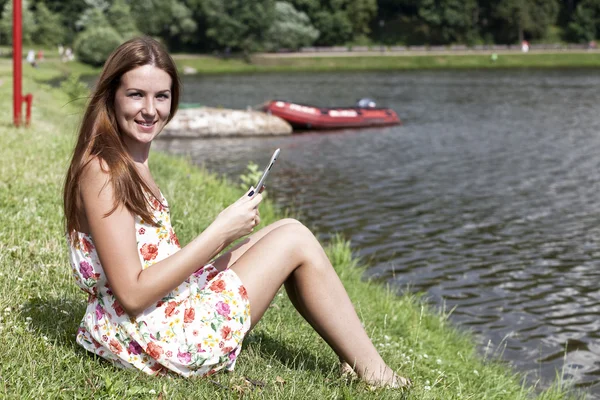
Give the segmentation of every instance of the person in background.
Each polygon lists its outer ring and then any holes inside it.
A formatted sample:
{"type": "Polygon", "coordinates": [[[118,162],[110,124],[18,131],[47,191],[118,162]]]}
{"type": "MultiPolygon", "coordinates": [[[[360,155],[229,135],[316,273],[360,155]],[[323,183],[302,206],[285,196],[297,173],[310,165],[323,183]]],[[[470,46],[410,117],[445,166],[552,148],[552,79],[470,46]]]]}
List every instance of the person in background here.
{"type": "Polygon", "coordinates": [[[27,54],[26,59],[26,60],[33,68],[37,67],[35,52],[34,50],[30,49],[27,54]]]}
{"type": "Polygon", "coordinates": [[[221,212],[212,223],[186,246],[181,247],[172,226],[168,203],[152,176],[149,166],[149,153],[152,142],[177,111],[181,86],[175,64],[164,48],[154,39],[143,37],[126,41],[109,56],[85,112],[64,186],[64,207],[71,265],[77,284],[88,294],[88,305],[75,340],[87,350],[125,368],[136,368],[149,374],[176,374],[184,376],[203,376],[234,368],[244,337],[260,320],[280,288],[284,286],[293,305],[340,357],[342,369],[356,373],[371,385],[401,388],[411,385],[409,380],[397,374],[383,361],[367,335],[341,282],[317,239],[304,225],[293,219],[283,219],[254,232],[260,221],[259,207],[263,195],[250,190],[221,212]],[[233,241],[244,237],[244,241],[219,256],[233,241]]]}

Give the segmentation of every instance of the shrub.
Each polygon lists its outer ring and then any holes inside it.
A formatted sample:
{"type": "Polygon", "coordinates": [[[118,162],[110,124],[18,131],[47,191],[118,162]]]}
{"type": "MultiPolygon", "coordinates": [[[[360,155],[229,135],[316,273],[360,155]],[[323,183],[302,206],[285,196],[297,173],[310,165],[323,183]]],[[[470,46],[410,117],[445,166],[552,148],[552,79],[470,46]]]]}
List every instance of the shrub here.
{"type": "Polygon", "coordinates": [[[75,42],[74,49],[76,55],[81,62],[95,66],[99,66],[103,64],[114,49],[122,43],[122,38],[117,31],[110,27],[92,27],[79,34],[75,42]]]}
{"type": "Polygon", "coordinates": [[[70,100],[73,101],[83,99],[87,99],[89,94],[89,90],[88,86],[84,83],[80,81],[80,74],[70,74],[68,78],[61,82],[60,87],[63,92],[66,93],[70,100]]]}

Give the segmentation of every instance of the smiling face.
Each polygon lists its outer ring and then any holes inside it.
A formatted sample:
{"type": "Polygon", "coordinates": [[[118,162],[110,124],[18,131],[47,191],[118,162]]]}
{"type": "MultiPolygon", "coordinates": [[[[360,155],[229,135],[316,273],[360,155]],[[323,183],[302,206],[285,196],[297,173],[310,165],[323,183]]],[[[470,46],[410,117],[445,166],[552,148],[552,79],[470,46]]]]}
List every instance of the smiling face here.
{"type": "Polygon", "coordinates": [[[131,150],[141,144],[148,144],[162,131],[168,120],[171,108],[171,97],[172,79],[167,72],[152,65],[145,65],[131,70],[126,73],[121,77],[119,86],[115,94],[115,115],[120,131],[124,136],[125,142],[131,150]]]}

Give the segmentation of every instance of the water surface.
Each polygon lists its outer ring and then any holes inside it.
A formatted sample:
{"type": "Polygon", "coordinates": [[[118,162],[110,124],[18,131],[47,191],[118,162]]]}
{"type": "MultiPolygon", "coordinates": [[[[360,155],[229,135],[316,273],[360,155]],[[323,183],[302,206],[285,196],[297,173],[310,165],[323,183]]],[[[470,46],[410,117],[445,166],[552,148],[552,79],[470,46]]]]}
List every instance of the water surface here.
{"type": "Polygon", "coordinates": [[[380,104],[393,107],[405,123],[398,127],[295,135],[290,137],[158,141],[156,148],[178,154],[189,154],[196,163],[236,180],[250,160],[265,165],[275,147],[282,147],[280,159],[268,180],[269,196],[284,207],[293,206],[325,239],[336,231],[351,239],[354,250],[371,264],[368,275],[398,288],[425,291],[435,305],[454,310],[450,318],[458,325],[474,331],[481,345],[499,353],[532,380],[553,381],[557,369],[590,392],[590,398],[600,398],[600,274],[599,270],[600,216],[600,115],[597,110],[600,98],[600,75],[594,70],[435,71],[429,72],[286,74],[185,77],[184,101],[241,109],[275,97],[325,106],[352,104],[359,97],[374,97],[380,104]]]}

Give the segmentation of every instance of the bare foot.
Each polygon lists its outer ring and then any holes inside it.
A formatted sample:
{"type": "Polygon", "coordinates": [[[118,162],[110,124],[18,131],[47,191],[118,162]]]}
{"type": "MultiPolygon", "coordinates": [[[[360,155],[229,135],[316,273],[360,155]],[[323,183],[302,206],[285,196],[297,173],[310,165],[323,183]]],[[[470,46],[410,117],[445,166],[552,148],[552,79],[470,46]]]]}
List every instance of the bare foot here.
{"type": "MultiPolygon", "coordinates": [[[[399,389],[409,388],[413,385],[411,380],[395,373],[388,367],[386,367],[386,373],[382,376],[378,378],[373,375],[367,379],[363,378],[367,383],[375,388],[384,387],[399,389]]],[[[358,375],[351,365],[340,359],[340,366],[339,370],[342,377],[353,379],[358,378],[358,375]]]]}
{"type": "Polygon", "coordinates": [[[357,374],[352,367],[348,363],[344,361],[340,361],[340,366],[339,370],[341,376],[347,379],[352,379],[357,378],[357,374]]]}
{"type": "Polygon", "coordinates": [[[363,378],[367,383],[375,388],[384,388],[386,387],[394,389],[409,389],[412,385],[412,381],[408,378],[399,375],[392,370],[387,366],[384,373],[378,376],[375,374],[373,374],[367,378],[363,376],[363,378]]]}

